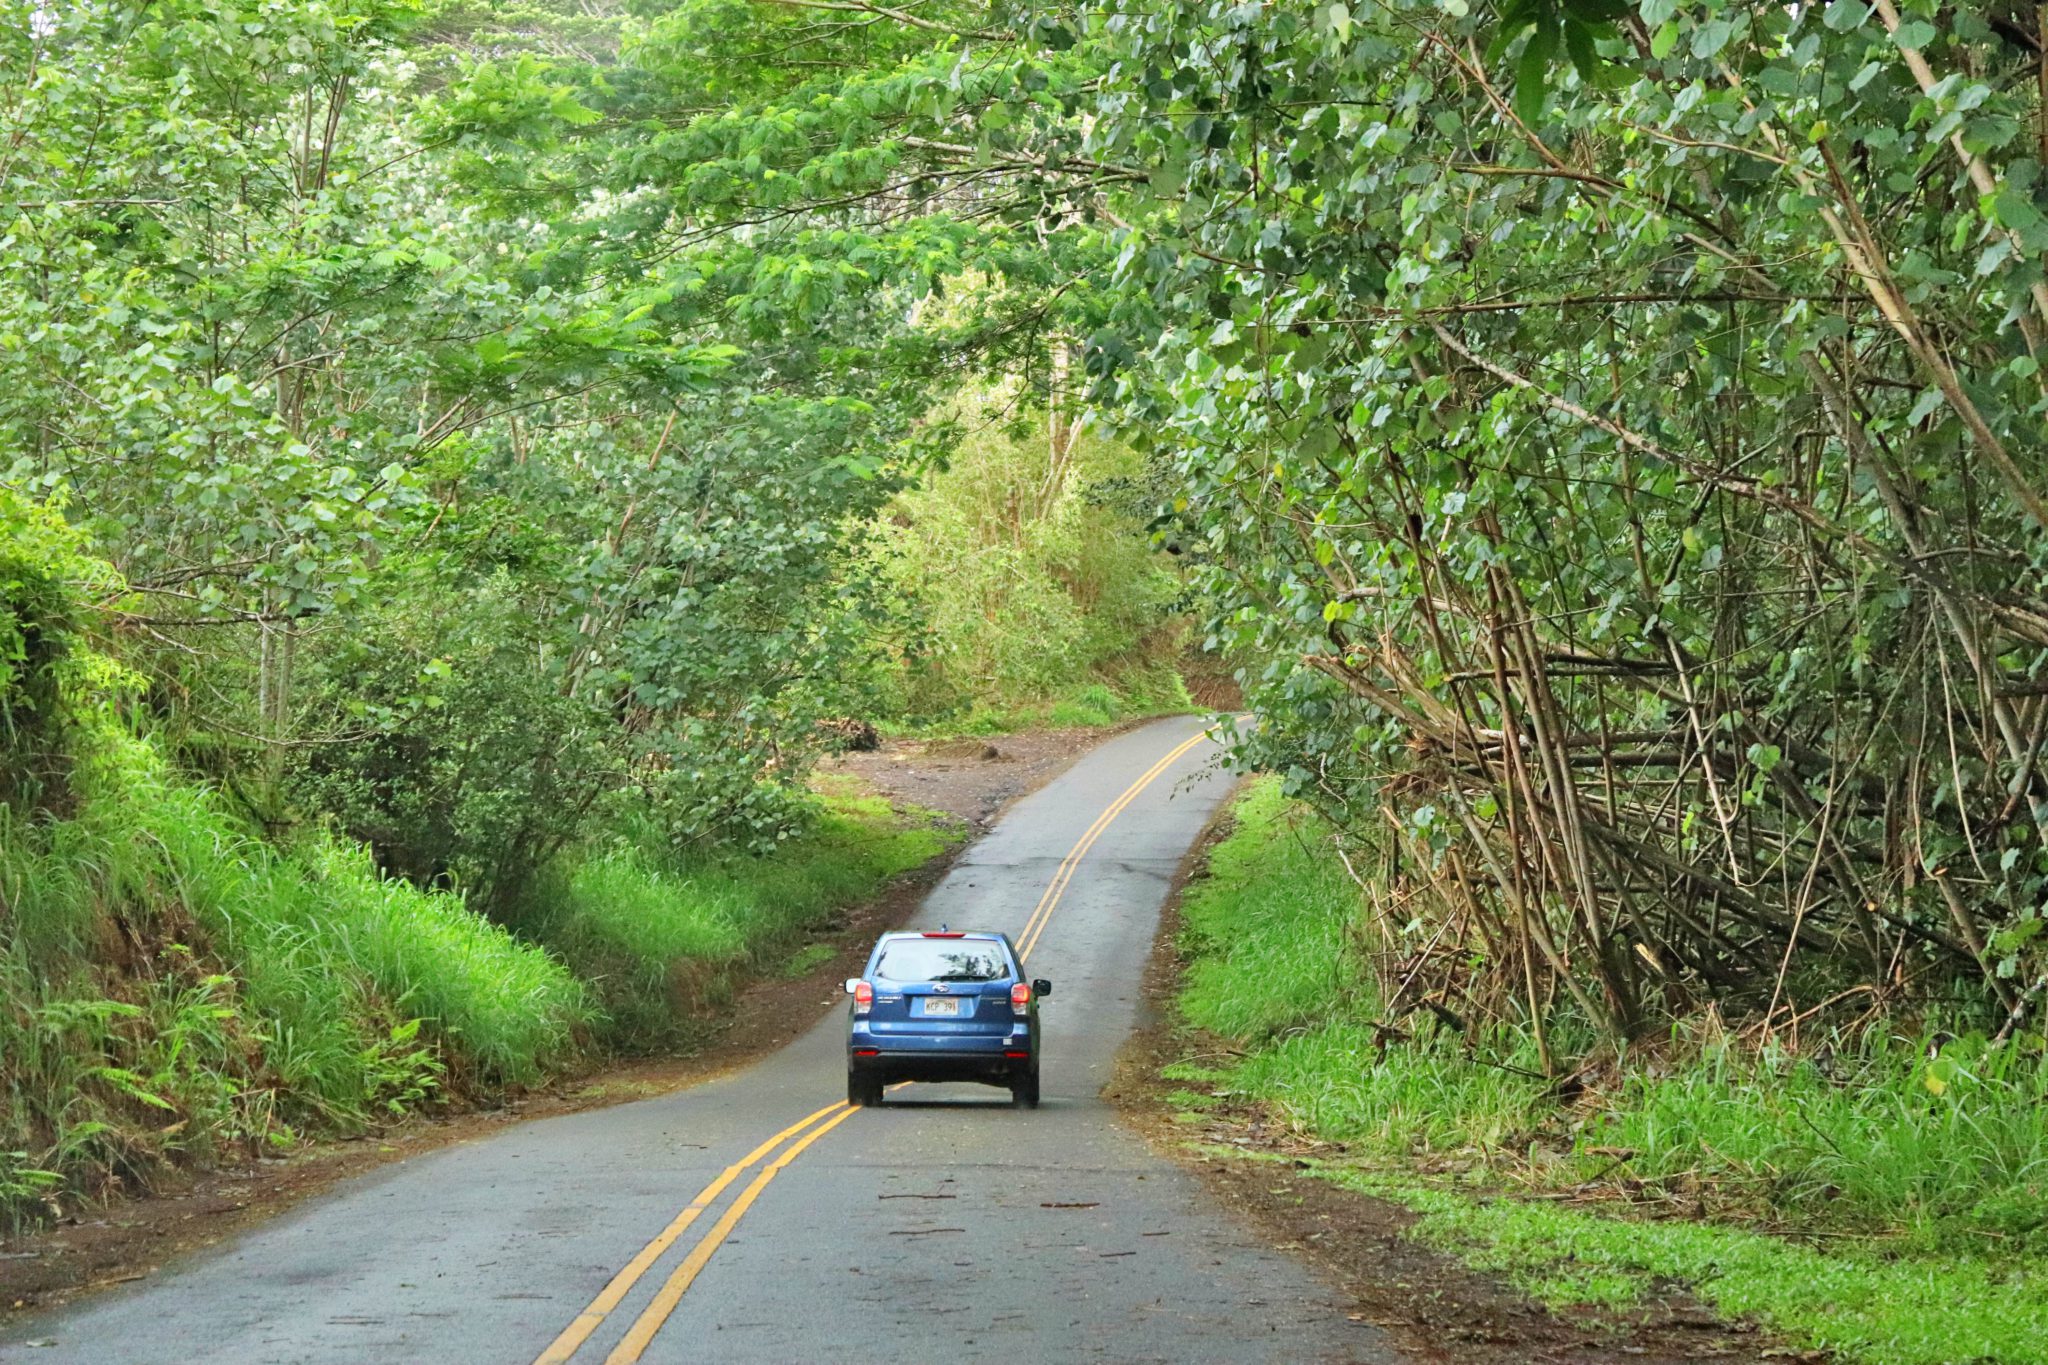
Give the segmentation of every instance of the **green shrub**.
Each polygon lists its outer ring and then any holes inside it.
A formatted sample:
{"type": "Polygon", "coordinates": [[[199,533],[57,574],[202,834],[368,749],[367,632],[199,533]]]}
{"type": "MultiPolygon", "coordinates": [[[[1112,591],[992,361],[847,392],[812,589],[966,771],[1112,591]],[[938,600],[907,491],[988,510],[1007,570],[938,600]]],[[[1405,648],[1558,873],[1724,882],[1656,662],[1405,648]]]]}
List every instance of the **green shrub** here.
{"type": "Polygon", "coordinates": [[[392,565],[354,630],[314,636],[305,647],[295,678],[300,724],[307,733],[350,734],[349,743],[308,745],[293,751],[284,786],[292,809],[331,823],[341,834],[374,848],[380,867],[417,885],[459,888],[487,912],[501,909],[557,851],[583,833],[593,793],[625,781],[625,766],[611,745],[618,727],[603,696],[567,696],[557,673],[543,665],[551,640],[512,576],[501,572],[472,582],[436,556],[405,571],[392,565]]]}
{"type": "Polygon", "coordinates": [[[64,522],[56,509],[31,500],[13,488],[0,485],[0,803],[22,810],[63,808],[68,798],[67,784],[76,727],[102,704],[92,693],[96,684],[112,682],[115,669],[85,646],[86,593],[107,595],[120,586],[111,566],[84,553],[82,538],[64,522]]]}
{"type": "Polygon", "coordinates": [[[1145,524],[1155,509],[1143,490],[1144,460],[1129,448],[1088,431],[1076,436],[1053,477],[1043,412],[1015,412],[1015,393],[999,388],[961,398],[947,408],[971,433],[951,452],[947,465],[901,496],[875,528],[869,554],[873,572],[916,628],[894,647],[897,659],[883,686],[897,720],[990,734],[1046,715],[1057,725],[1102,725],[1128,714],[1186,707],[1176,667],[1186,633],[1183,585],[1168,559],[1154,550],[1145,524]]]}
{"type": "Polygon", "coordinates": [[[660,1045],[689,1027],[693,1015],[728,998],[736,970],[779,967],[801,938],[837,910],[875,893],[890,877],[925,863],[958,836],[953,828],[920,815],[902,816],[881,799],[840,794],[815,799],[800,832],[760,853],[663,844],[659,821],[626,821],[612,845],[563,862],[516,914],[520,929],[559,952],[596,989],[606,1012],[611,1043],[627,1051],[660,1045]]]}

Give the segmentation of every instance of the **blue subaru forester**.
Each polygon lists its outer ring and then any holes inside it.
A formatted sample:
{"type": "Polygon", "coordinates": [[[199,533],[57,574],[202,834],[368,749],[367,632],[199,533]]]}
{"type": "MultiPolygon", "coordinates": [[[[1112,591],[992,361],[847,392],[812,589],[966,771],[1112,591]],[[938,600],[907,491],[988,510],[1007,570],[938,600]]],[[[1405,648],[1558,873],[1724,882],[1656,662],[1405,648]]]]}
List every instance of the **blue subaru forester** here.
{"type": "Polygon", "coordinates": [[[852,1001],[848,1039],[848,1102],[859,1107],[880,1105],[886,1087],[897,1081],[965,1081],[1008,1087],[1015,1104],[1035,1108],[1039,1101],[1039,1000],[1051,993],[1049,980],[1029,980],[1007,934],[944,930],[885,934],[876,944],[863,975],[845,982],[852,1001]]]}

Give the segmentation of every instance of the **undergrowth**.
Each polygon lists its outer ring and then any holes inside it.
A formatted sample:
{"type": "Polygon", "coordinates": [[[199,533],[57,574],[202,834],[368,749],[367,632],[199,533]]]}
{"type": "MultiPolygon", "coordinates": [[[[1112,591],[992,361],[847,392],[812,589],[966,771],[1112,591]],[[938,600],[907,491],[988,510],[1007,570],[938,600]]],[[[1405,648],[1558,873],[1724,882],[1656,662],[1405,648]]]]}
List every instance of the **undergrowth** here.
{"type": "Polygon", "coordinates": [[[598,992],[605,1010],[607,1041],[621,1050],[644,1050],[671,1042],[706,1014],[728,1003],[740,975],[786,967],[803,939],[842,908],[873,895],[889,878],[929,861],[962,835],[958,826],[927,812],[900,813],[882,799],[840,790],[819,794],[799,832],[761,855],[703,846],[673,850],[651,829],[626,823],[610,843],[554,869],[517,915],[521,931],[556,950],[598,992]]]}
{"type": "Polygon", "coordinates": [[[583,990],[559,961],[472,913],[455,897],[381,879],[362,850],[316,838],[295,854],[281,853],[238,827],[209,793],[174,776],[146,742],[109,735],[72,777],[78,802],[69,820],[0,813],[0,1193],[0,1202],[143,1187],[166,1160],[211,1160],[230,1148],[291,1142],[300,1130],[347,1131],[419,1104],[452,1085],[468,1093],[536,1081],[569,1063],[590,1009],[583,990]]]}
{"type": "MultiPolygon", "coordinates": [[[[2048,1073],[2038,1037],[1991,1048],[1980,1035],[1951,1038],[1928,1021],[1837,1038],[1803,1052],[1750,1046],[1717,1027],[1687,1026],[1619,1066],[1594,1070],[1566,1097],[1542,1074],[1535,1042],[1521,1029],[1444,1028],[1425,1010],[1389,1019],[1360,945],[1379,932],[1322,825],[1267,781],[1251,786],[1234,809],[1235,824],[1184,901],[1182,1017],[1200,1039],[1169,1073],[1200,1106],[1254,1106],[1348,1153],[1321,1173],[1423,1210],[1427,1235],[1555,1300],[1634,1298],[1676,1278],[1727,1313],[1753,1313],[1792,1333],[1868,1361],[2037,1360],[2048,1354],[2048,1314],[2039,1294],[2048,1277],[2048,1073]],[[1494,1195],[1549,1195],[1538,1205],[1494,1195]]],[[[1593,1035],[1562,1020],[1553,1027],[1553,1049],[1584,1049],[1593,1035]]]]}

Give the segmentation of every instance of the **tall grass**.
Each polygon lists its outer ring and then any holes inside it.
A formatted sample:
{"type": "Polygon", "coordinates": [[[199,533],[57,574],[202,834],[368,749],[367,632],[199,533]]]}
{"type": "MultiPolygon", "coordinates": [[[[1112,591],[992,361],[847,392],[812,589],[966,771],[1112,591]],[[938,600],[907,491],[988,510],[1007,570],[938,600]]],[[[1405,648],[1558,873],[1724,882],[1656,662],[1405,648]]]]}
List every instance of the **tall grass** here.
{"type": "Polygon", "coordinates": [[[958,830],[925,817],[900,815],[879,799],[840,792],[820,797],[802,832],[760,855],[702,848],[666,849],[651,827],[621,826],[611,844],[558,867],[520,914],[519,928],[561,954],[600,993],[614,1045],[635,1051],[660,1044],[690,1027],[692,1016],[727,1002],[739,971],[769,965],[838,910],[874,894],[890,877],[925,863],[958,837],[958,830]]]}
{"type": "Polygon", "coordinates": [[[1331,849],[1328,827],[1287,803],[1274,781],[1253,785],[1234,808],[1235,826],[1185,900],[1182,948],[1189,959],[1180,1004],[1186,1022],[1228,1041],[1243,1053],[1228,1069],[1186,1065],[1175,1073],[1255,1098],[1311,1133],[1391,1157],[1458,1158],[1495,1176],[1549,1189],[1595,1185],[1656,1203],[1796,1232],[1876,1236],[1903,1250],[2048,1251],[2048,1062],[2037,1037],[1992,1048],[1979,1036],[1950,1040],[1927,1023],[1894,1037],[1882,1031],[1835,1039],[1829,1050],[1804,1057],[1740,1046],[1723,1032],[1679,1035],[1608,1072],[1566,1104],[1542,1075],[1533,1041],[1520,1029],[1446,1034],[1421,1013],[1389,1022],[1367,964],[1355,949],[1363,900],[1331,849]]]}
{"type": "Polygon", "coordinates": [[[291,1078],[317,1093],[360,1102],[357,1062],[368,999],[424,1021],[425,1029],[475,1081],[488,1085],[530,1082],[561,1063],[587,1007],[579,987],[562,963],[467,909],[458,898],[380,878],[364,852],[316,837],[295,857],[281,855],[227,821],[210,793],[179,780],[145,743],[128,740],[93,770],[90,800],[76,823],[110,852],[102,913],[189,916],[237,966],[258,1012],[277,1022],[291,1078]]]}
{"type": "Polygon", "coordinates": [[[317,838],[295,855],[281,853],[235,825],[208,791],[180,780],[145,741],[104,734],[72,776],[77,802],[67,818],[34,820],[0,807],[0,1207],[68,1188],[96,1192],[143,1183],[159,1162],[253,1142],[288,1141],[299,1127],[354,1129],[377,1113],[420,1103],[451,1077],[467,1089],[533,1081],[568,1062],[591,1010],[582,989],[559,961],[472,913],[457,899],[381,879],[362,851],[317,838]]]}
{"type": "Polygon", "coordinates": [[[557,957],[473,913],[456,896],[422,891],[406,883],[379,876],[364,849],[322,841],[303,856],[314,901],[304,907],[320,920],[343,960],[366,975],[381,995],[424,1024],[427,1035],[441,1040],[452,1067],[484,1085],[531,1084],[563,1066],[575,1055],[577,1035],[591,1022],[591,1005],[584,987],[557,957]]]}
{"type": "Polygon", "coordinates": [[[1628,1150],[1627,1177],[1685,1190],[1717,1212],[1780,1226],[1885,1233],[1911,1247],[2048,1253],[2048,1072],[2038,1047],[1988,1047],[1980,1037],[1945,1042],[1936,1054],[1918,1034],[1843,1040],[1824,1064],[1780,1054],[1747,1052],[1724,1044],[1700,1048],[1670,1074],[1631,1076],[1591,1114],[1579,1145],[1628,1150]]]}

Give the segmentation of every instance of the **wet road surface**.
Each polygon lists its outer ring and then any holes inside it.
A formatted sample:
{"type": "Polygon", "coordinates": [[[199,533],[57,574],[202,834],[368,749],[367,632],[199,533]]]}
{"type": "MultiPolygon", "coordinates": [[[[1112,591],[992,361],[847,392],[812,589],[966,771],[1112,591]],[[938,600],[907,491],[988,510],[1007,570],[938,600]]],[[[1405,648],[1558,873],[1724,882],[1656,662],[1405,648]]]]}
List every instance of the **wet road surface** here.
{"type": "Polygon", "coordinates": [[[36,1362],[533,1362],[1070,1361],[1398,1361],[1374,1328],[1347,1320],[1341,1295],[1210,1202],[1196,1179],[1149,1151],[1097,1097],[1140,1009],[1142,972],[1174,870],[1230,788],[1199,720],[1176,717],[1112,738],[1006,814],[926,899],[921,924],[1038,932],[1027,967],[1056,986],[1043,1008],[1045,1101],[1037,1111],[1014,1109],[1001,1089],[927,1084],[894,1091],[883,1109],[846,1110],[842,1010],[749,1070],[669,1096],[531,1124],[384,1169],[134,1287],[8,1327],[0,1358],[36,1362]]]}

